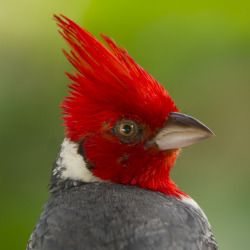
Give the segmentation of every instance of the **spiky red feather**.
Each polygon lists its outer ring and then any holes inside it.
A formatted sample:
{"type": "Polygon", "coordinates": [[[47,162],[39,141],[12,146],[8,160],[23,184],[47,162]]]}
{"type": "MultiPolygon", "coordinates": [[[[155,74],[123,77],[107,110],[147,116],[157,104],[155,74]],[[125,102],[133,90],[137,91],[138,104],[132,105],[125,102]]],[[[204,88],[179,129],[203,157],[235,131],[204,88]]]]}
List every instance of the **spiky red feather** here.
{"type": "Polygon", "coordinates": [[[146,150],[142,141],[136,145],[125,145],[106,137],[103,133],[113,126],[117,119],[127,117],[135,119],[145,125],[147,133],[145,140],[151,138],[165,124],[169,113],[178,111],[168,92],[146,71],[142,68],[132,59],[124,48],[120,48],[107,36],[101,35],[109,47],[110,51],[88,32],[63,15],[64,20],[54,14],[58,26],[62,29],[60,33],[70,46],[70,54],[63,50],[67,58],[77,71],[72,74],[66,73],[72,81],[70,95],[63,101],[62,106],[65,116],[63,117],[66,127],[66,136],[71,140],[84,144],[86,156],[95,167],[92,173],[105,180],[138,186],[155,190],[171,195],[178,196],[182,193],[170,179],[169,172],[175,161],[178,151],[168,152],[155,152],[146,150]],[[129,155],[129,160],[125,158],[129,155]]]}
{"type": "Polygon", "coordinates": [[[61,34],[68,43],[71,48],[70,54],[64,51],[66,56],[78,72],[73,74],[67,73],[68,77],[73,81],[71,88],[71,96],[66,98],[62,105],[65,115],[64,119],[66,124],[68,137],[72,140],[79,140],[87,133],[91,133],[99,129],[98,126],[103,120],[109,120],[113,113],[117,114],[118,111],[121,115],[132,114],[139,114],[140,118],[145,121],[153,128],[160,128],[165,121],[167,116],[170,111],[178,111],[167,91],[146,71],[135,62],[124,49],[119,48],[108,36],[101,35],[111,49],[111,52],[106,48],[94,37],[85,30],[69,19],[63,16],[67,23],[55,15],[58,24],[62,29],[61,34]]]}

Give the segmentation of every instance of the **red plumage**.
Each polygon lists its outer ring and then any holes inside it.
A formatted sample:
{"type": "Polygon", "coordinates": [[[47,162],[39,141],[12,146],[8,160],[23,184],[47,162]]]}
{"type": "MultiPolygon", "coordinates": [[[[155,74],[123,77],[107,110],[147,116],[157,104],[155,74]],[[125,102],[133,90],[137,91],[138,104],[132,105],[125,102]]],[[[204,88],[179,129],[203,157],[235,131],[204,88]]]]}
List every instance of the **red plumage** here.
{"type": "Polygon", "coordinates": [[[132,59],[124,48],[120,48],[107,36],[101,35],[110,49],[110,51],[88,32],[69,19],[63,16],[64,20],[55,15],[58,25],[62,30],[61,34],[68,43],[71,49],[70,53],[64,52],[67,58],[77,71],[72,74],[66,73],[72,82],[70,96],[65,99],[62,104],[66,129],[66,136],[71,140],[82,144],[88,163],[94,166],[93,174],[104,180],[138,186],[176,196],[183,194],[170,179],[169,172],[178,154],[179,150],[160,151],[153,147],[149,149],[145,146],[145,142],[152,138],[164,125],[170,112],[177,112],[178,110],[167,91],[147,72],[132,59]],[[143,134],[137,142],[121,143],[110,131],[117,122],[122,119],[130,119],[142,126],[143,134]]]}

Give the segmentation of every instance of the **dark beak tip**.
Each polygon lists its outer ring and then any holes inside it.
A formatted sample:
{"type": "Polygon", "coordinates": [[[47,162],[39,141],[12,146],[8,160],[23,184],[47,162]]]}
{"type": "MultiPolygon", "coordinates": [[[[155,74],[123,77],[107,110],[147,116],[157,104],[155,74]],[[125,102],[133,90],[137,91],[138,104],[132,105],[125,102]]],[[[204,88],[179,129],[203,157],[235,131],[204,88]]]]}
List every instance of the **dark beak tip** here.
{"type": "Polygon", "coordinates": [[[212,137],[216,135],[210,130],[210,129],[206,127],[206,131],[208,132],[208,137],[212,137]]]}
{"type": "Polygon", "coordinates": [[[163,151],[171,149],[182,148],[193,144],[215,135],[208,127],[198,120],[190,116],[181,113],[175,112],[171,112],[168,117],[166,123],[162,129],[153,137],[148,144],[149,148],[153,145],[157,145],[159,149],[163,151]]]}

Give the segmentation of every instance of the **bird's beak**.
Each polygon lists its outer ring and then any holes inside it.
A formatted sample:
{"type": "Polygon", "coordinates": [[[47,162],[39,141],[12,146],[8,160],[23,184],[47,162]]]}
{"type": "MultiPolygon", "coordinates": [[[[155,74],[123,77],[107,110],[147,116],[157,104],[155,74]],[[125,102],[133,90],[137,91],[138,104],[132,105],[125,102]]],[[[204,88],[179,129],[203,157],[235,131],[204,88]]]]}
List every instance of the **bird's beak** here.
{"type": "Polygon", "coordinates": [[[207,127],[199,121],[192,117],[179,113],[171,112],[168,117],[166,125],[148,142],[148,146],[157,145],[160,150],[165,150],[181,148],[195,143],[209,137],[214,136],[213,132],[207,127]]]}

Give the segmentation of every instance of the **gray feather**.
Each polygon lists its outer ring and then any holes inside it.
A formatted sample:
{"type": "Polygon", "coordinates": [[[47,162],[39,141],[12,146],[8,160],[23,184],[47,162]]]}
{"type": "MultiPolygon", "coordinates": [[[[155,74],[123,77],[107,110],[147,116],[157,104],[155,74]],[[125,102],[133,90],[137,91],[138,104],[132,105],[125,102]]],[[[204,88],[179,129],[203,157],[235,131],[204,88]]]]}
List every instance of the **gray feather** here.
{"type": "Polygon", "coordinates": [[[30,250],[70,250],[92,249],[97,250],[184,250],[216,250],[218,247],[210,230],[210,225],[201,210],[181,201],[180,199],[167,196],[161,193],[142,189],[137,187],[106,183],[88,183],[53,193],[44,210],[30,238],[27,249],[30,250]]]}

